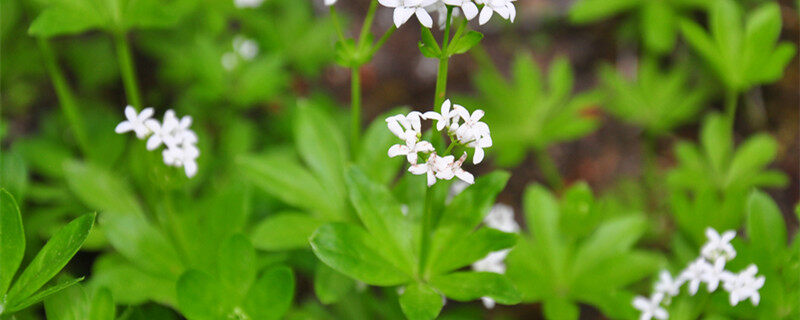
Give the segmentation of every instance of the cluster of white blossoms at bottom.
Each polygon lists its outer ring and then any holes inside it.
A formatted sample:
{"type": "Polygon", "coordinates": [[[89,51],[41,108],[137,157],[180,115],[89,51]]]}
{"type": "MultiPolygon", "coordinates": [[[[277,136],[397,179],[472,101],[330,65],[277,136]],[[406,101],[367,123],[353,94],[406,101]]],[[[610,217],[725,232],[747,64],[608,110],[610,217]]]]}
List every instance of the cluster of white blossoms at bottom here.
{"type": "Polygon", "coordinates": [[[678,295],[682,286],[688,283],[688,293],[693,296],[697,293],[702,283],[706,284],[708,292],[714,292],[719,288],[721,283],[724,290],[728,292],[731,306],[736,306],[739,302],[749,299],[753,305],[759,305],[760,295],[758,291],[765,283],[765,276],[756,276],[758,272],[757,266],[752,264],[739,273],[734,273],[725,269],[726,263],[736,257],[736,252],[730,242],[735,236],[735,231],[729,230],[720,235],[714,228],[706,228],[706,234],[708,241],[701,249],[701,255],[687,266],[677,277],[673,277],[668,271],[662,270],[655,285],[653,295],[649,298],[638,296],[633,300],[633,306],[641,312],[640,320],[658,319],[663,320],[668,319],[669,315],[661,303],[668,305],[673,297],[678,295]]]}
{"type": "Polygon", "coordinates": [[[453,105],[447,99],[442,105],[440,114],[432,110],[424,113],[413,111],[405,115],[399,114],[386,118],[388,129],[405,143],[391,146],[388,152],[389,157],[405,156],[410,164],[409,172],[416,175],[427,175],[427,184],[431,187],[438,179],[445,180],[450,180],[456,177],[465,182],[470,184],[474,183],[474,176],[470,173],[461,168],[467,157],[466,151],[457,159],[452,155],[439,155],[432,144],[428,141],[420,140],[422,135],[421,120],[437,120],[436,129],[447,133],[450,138],[451,147],[445,152],[452,150],[453,146],[462,146],[474,149],[473,164],[480,163],[484,157],[484,149],[493,146],[488,125],[480,121],[484,114],[483,110],[477,110],[471,114],[463,106],[453,105]],[[424,161],[418,162],[421,157],[424,161]]]}
{"type": "Polygon", "coordinates": [[[198,139],[194,131],[190,127],[193,119],[188,115],[178,119],[172,109],[166,111],[162,122],[151,118],[154,113],[153,108],[145,108],[138,114],[133,106],[126,106],[125,113],[127,120],[123,121],[116,126],[115,131],[120,134],[133,131],[139,140],[147,139],[146,146],[147,150],[154,150],[162,145],[166,146],[162,153],[164,163],[170,166],[183,167],[186,175],[190,178],[196,174],[198,169],[196,160],[199,156],[199,151],[196,145],[198,139]]]}
{"type": "Polygon", "coordinates": [[[228,71],[231,71],[239,65],[241,61],[250,61],[254,59],[259,52],[258,44],[253,40],[237,34],[232,41],[232,51],[229,51],[223,54],[221,58],[221,63],[224,69],[228,71]]]}
{"type": "MultiPolygon", "coordinates": [[[[517,222],[515,221],[513,208],[507,205],[498,203],[493,206],[489,213],[484,219],[484,223],[487,227],[510,233],[515,233],[519,232],[520,228],[517,222]]],[[[504,274],[506,270],[505,260],[511,249],[506,249],[489,253],[486,257],[472,264],[472,269],[476,271],[489,272],[504,274]]],[[[493,299],[486,297],[482,297],[481,299],[486,308],[494,308],[495,302],[493,299]]]]}

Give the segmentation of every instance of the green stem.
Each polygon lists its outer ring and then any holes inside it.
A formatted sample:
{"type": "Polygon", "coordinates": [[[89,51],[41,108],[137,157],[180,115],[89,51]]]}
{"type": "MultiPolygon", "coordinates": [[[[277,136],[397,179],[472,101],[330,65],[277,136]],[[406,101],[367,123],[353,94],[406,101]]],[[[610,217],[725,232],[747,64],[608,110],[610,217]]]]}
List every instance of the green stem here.
{"type": "Polygon", "coordinates": [[[737,102],[738,98],[736,91],[727,91],[725,95],[725,113],[728,120],[732,128],[734,123],[737,106],[737,102]]]}
{"type": "Polygon", "coordinates": [[[431,232],[432,234],[433,220],[432,208],[433,200],[433,192],[429,186],[426,190],[426,194],[423,215],[421,223],[422,223],[421,234],[419,268],[418,274],[423,277],[425,276],[425,270],[429,251],[431,232]]]}
{"type": "Polygon", "coordinates": [[[441,49],[442,51],[442,56],[440,57],[435,90],[434,108],[441,106],[445,99],[447,81],[448,65],[448,61],[449,57],[447,53],[447,48],[449,43],[449,39],[451,24],[452,12],[453,8],[448,6],[447,10],[447,15],[445,29],[443,37],[441,49]]]}
{"type": "Polygon", "coordinates": [[[365,19],[364,23],[363,23],[359,37],[359,47],[361,47],[366,39],[373,22],[376,10],[378,4],[377,0],[372,0],[365,19]]]}
{"type": "Polygon", "coordinates": [[[69,124],[76,139],[77,143],[84,155],[88,154],[90,144],[85,129],[82,119],[79,114],[77,104],[63,73],[56,60],[55,54],[48,40],[43,38],[38,38],[38,44],[45,60],[45,65],[54,87],[63,113],[69,124]]]}
{"type": "Polygon", "coordinates": [[[382,36],[375,44],[371,49],[369,55],[370,59],[385,43],[392,34],[396,31],[396,28],[393,24],[382,36]]]}
{"type": "Polygon", "coordinates": [[[645,189],[648,195],[648,202],[652,209],[656,209],[658,206],[658,201],[661,197],[655,194],[657,179],[657,163],[656,142],[656,138],[653,134],[646,133],[644,137],[643,156],[643,161],[642,165],[643,169],[643,179],[645,189]]]}
{"type": "Polygon", "coordinates": [[[337,13],[334,6],[330,6],[330,15],[339,39],[342,42],[346,41],[345,40],[344,34],[340,25],[337,13]]]}
{"type": "Polygon", "coordinates": [[[564,187],[564,183],[562,178],[557,168],[553,159],[544,148],[540,149],[535,149],[534,152],[536,159],[538,165],[542,173],[550,186],[557,192],[561,191],[564,187]]]}
{"type": "Polygon", "coordinates": [[[129,44],[126,35],[123,33],[117,33],[113,36],[114,38],[119,66],[126,94],[129,104],[139,109],[142,108],[139,88],[136,79],[135,69],[129,44]]]}
{"type": "Polygon", "coordinates": [[[360,137],[361,115],[361,94],[360,71],[360,67],[351,67],[351,144],[351,150],[355,155],[360,137]]]}
{"type": "Polygon", "coordinates": [[[442,155],[442,156],[446,156],[449,155],[452,150],[456,145],[457,144],[455,140],[451,136],[451,142],[448,147],[442,155]]]}

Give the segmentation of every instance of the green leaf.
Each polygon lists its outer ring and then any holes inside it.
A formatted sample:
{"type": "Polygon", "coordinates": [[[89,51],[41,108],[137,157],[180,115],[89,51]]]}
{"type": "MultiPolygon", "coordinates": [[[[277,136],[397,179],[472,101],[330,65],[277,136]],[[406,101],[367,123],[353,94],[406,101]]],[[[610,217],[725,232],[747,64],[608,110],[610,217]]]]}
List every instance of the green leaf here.
{"type": "Polygon", "coordinates": [[[328,192],[336,199],[343,198],[345,193],[343,170],[348,148],[345,142],[342,132],[337,129],[330,116],[324,114],[317,108],[311,105],[307,101],[301,100],[298,104],[296,117],[294,125],[294,137],[299,154],[305,163],[309,166],[328,192]]]}
{"type": "Polygon", "coordinates": [[[0,295],[4,295],[21,263],[25,250],[25,237],[20,212],[16,202],[10,193],[4,189],[0,189],[0,295]]]}
{"type": "Polygon", "coordinates": [[[732,0],[715,0],[710,7],[710,25],[711,33],[721,51],[724,55],[720,58],[727,60],[729,68],[734,66],[730,63],[735,63],[739,60],[737,56],[742,48],[742,23],[741,10],[736,2],[732,0]]]}
{"type": "Polygon", "coordinates": [[[401,206],[386,187],[372,182],[367,177],[358,167],[350,166],[347,173],[347,183],[351,201],[361,221],[373,238],[378,240],[383,247],[389,250],[386,255],[397,266],[402,268],[407,273],[411,273],[412,258],[412,249],[415,243],[412,222],[402,214],[401,206]]]}
{"type": "Polygon", "coordinates": [[[327,219],[334,219],[341,218],[343,214],[340,207],[339,200],[333,199],[320,182],[307,170],[298,164],[295,160],[279,154],[271,154],[267,155],[248,155],[237,158],[237,163],[244,177],[258,187],[288,204],[317,213],[327,219]]]}
{"type": "Polygon", "coordinates": [[[466,266],[485,257],[490,253],[512,247],[517,241],[517,234],[503,232],[492,228],[484,227],[462,238],[457,242],[451,244],[450,248],[444,251],[441,255],[432,257],[431,261],[433,273],[440,274],[466,266]]]}
{"type": "Polygon", "coordinates": [[[98,28],[104,26],[106,22],[104,13],[98,11],[96,7],[89,1],[74,0],[72,1],[58,1],[46,8],[32,23],[28,30],[28,34],[35,36],[46,37],[51,37],[57,35],[68,35],[81,33],[90,29],[98,28]]]}
{"type": "Polygon", "coordinates": [[[177,251],[162,232],[147,221],[144,217],[131,215],[123,216],[105,214],[100,217],[99,224],[110,244],[122,255],[142,269],[162,278],[177,279],[184,270],[184,266],[179,259],[177,251]]]}
{"type": "Polygon", "coordinates": [[[425,57],[432,58],[441,58],[442,52],[431,32],[428,28],[421,28],[421,42],[419,43],[419,47],[421,52],[425,57]]]}
{"type": "Polygon", "coordinates": [[[400,305],[405,316],[411,320],[418,320],[435,319],[439,314],[444,304],[443,298],[440,294],[436,292],[434,288],[424,283],[413,283],[405,288],[399,299],[400,305]]]}
{"type": "Polygon", "coordinates": [[[362,228],[344,223],[332,223],[320,226],[311,237],[311,246],[317,257],[332,268],[346,275],[372,285],[389,286],[401,284],[410,281],[411,277],[390,263],[381,253],[386,252],[385,248],[380,247],[372,237],[362,228]]]}
{"type": "Polygon", "coordinates": [[[554,297],[545,300],[543,304],[544,314],[547,319],[554,319],[565,320],[578,319],[580,311],[578,307],[574,302],[562,297],[554,297]]]}
{"type": "Polygon", "coordinates": [[[536,243],[544,250],[546,260],[555,264],[553,268],[559,269],[563,268],[563,253],[561,249],[563,245],[560,237],[559,210],[558,204],[553,196],[543,187],[539,185],[534,185],[527,188],[523,197],[523,205],[526,216],[527,224],[536,243]]]}
{"type": "MultiPolygon", "coordinates": [[[[79,278],[63,281],[47,288],[43,290],[37,292],[21,301],[17,301],[13,304],[9,306],[8,311],[12,313],[26,308],[41,301],[74,285],[83,280],[83,277],[79,278]]],[[[78,317],[79,319],[83,317],[78,317]]]]}
{"type": "Polygon", "coordinates": [[[401,108],[380,115],[373,121],[365,131],[361,141],[360,150],[356,156],[355,162],[367,175],[374,182],[384,185],[388,185],[397,175],[398,170],[405,160],[399,158],[390,158],[385,155],[390,146],[397,143],[397,138],[387,128],[384,119],[391,115],[408,112],[408,108],[401,108]]]}
{"type": "MultiPolygon", "coordinates": [[[[89,319],[88,298],[84,289],[80,286],[72,286],[71,288],[61,291],[57,294],[49,296],[44,301],[45,314],[47,319],[58,320],[82,320],[89,319]]],[[[65,281],[65,283],[70,283],[75,284],[74,280],[70,281],[65,281]]]]}
{"type": "Polygon", "coordinates": [[[586,272],[592,272],[592,268],[611,256],[623,253],[629,250],[643,234],[647,227],[645,219],[640,216],[629,216],[614,219],[604,223],[579,247],[575,255],[575,259],[573,267],[572,274],[580,275],[586,272]]]}
{"type": "Polygon", "coordinates": [[[701,130],[700,139],[704,150],[715,172],[720,173],[727,171],[726,163],[731,155],[733,147],[732,135],[730,127],[724,117],[718,114],[712,114],[707,117],[704,122],[701,130]]]}
{"type": "Polygon", "coordinates": [[[476,31],[470,31],[458,39],[453,43],[448,46],[448,56],[451,56],[455,54],[461,54],[465,53],[480,42],[484,35],[476,31]]]}
{"type": "Polygon", "coordinates": [[[116,319],[116,312],[113,298],[110,291],[104,287],[97,290],[94,295],[91,302],[90,313],[89,320],[112,320],[116,319]]]}
{"type": "Polygon", "coordinates": [[[182,275],[178,280],[176,285],[178,306],[182,314],[189,319],[219,319],[224,317],[226,312],[220,302],[223,298],[221,289],[213,277],[203,272],[196,270],[189,270],[182,275]]]}
{"type": "Polygon", "coordinates": [[[346,276],[332,269],[323,263],[317,263],[314,275],[314,290],[317,297],[323,304],[329,304],[337,302],[348,294],[350,294],[355,286],[355,282],[346,276]]]}
{"type": "Polygon", "coordinates": [[[100,257],[94,262],[90,284],[94,287],[105,287],[110,290],[115,300],[121,304],[134,305],[141,304],[147,301],[153,301],[167,305],[176,305],[176,279],[160,277],[137,267],[120,256],[115,254],[108,254],[100,257]]]}
{"type": "Polygon", "coordinates": [[[320,226],[322,225],[322,221],[311,216],[307,213],[297,212],[283,212],[269,216],[260,222],[255,228],[251,236],[254,246],[260,250],[277,251],[307,248],[311,234],[320,226]]]}
{"type": "Polygon", "coordinates": [[[8,300],[12,305],[28,297],[40,288],[61,270],[80,248],[88,235],[95,221],[95,214],[86,214],[74,220],[58,231],[51,237],[15,282],[8,292],[8,300]]]}
{"type": "Polygon", "coordinates": [[[286,313],[291,305],[295,290],[294,277],[292,270],[284,266],[278,266],[267,270],[252,286],[243,303],[243,310],[249,315],[251,319],[281,319],[286,313]]]}
{"type": "Polygon", "coordinates": [[[771,162],[776,158],[778,145],[773,138],[765,134],[759,134],[749,138],[741,145],[737,149],[730,163],[725,181],[726,185],[740,185],[747,182],[746,179],[752,179],[771,162]]]}
{"type": "Polygon", "coordinates": [[[500,274],[488,272],[457,272],[449,274],[438,276],[431,279],[430,284],[451,299],[458,301],[470,301],[484,297],[488,297],[496,301],[501,304],[510,305],[519,303],[521,299],[520,294],[506,277],[500,274]]]}
{"type": "Polygon", "coordinates": [[[256,278],[256,257],[255,250],[249,240],[243,235],[237,234],[224,241],[220,247],[218,265],[217,271],[224,289],[232,297],[225,297],[232,300],[237,301],[245,296],[249,288],[256,278]]]}
{"type": "Polygon", "coordinates": [[[784,253],[784,249],[787,245],[787,230],[780,210],[773,200],[765,193],[758,191],[753,191],[748,198],[747,209],[747,220],[746,229],[754,254],[763,262],[758,265],[763,268],[769,268],[763,263],[769,263],[776,267],[784,253]]]}
{"type": "Polygon", "coordinates": [[[745,27],[743,59],[746,64],[748,74],[759,74],[766,61],[780,34],[782,21],[781,22],[780,6],[776,3],[768,2],[748,15],[745,27]]]}
{"type": "Polygon", "coordinates": [[[28,166],[21,154],[15,150],[10,151],[6,149],[0,156],[0,181],[0,185],[21,202],[24,202],[24,197],[29,185],[29,175],[28,166]]]}
{"type": "Polygon", "coordinates": [[[575,3],[571,8],[569,12],[569,18],[572,23],[581,24],[590,23],[599,20],[607,18],[611,16],[630,9],[638,5],[643,1],[640,0],[582,0],[575,3]]]}
{"type": "Polygon", "coordinates": [[[675,10],[669,2],[663,1],[647,1],[643,3],[641,16],[642,34],[646,47],[656,53],[663,54],[672,50],[675,44],[677,27],[677,19],[675,10]]]}
{"type": "Polygon", "coordinates": [[[65,177],[70,190],[90,208],[96,210],[103,212],[109,212],[115,214],[144,216],[144,212],[129,185],[117,175],[112,173],[107,169],[92,164],[76,162],[69,162],[64,165],[65,177]]]}

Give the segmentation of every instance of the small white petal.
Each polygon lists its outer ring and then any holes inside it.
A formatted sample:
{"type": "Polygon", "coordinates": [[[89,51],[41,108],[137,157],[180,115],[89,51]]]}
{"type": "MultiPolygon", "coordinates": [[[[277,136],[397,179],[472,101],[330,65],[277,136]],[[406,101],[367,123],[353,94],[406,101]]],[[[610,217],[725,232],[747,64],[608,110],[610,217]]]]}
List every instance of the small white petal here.
{"type": "Polygon", "coordinates": [[[479,20],[479,25],[483,25],[489,21],[493,13],[493,10],[488,6],[484,6],[480,13],[479,20]]]}

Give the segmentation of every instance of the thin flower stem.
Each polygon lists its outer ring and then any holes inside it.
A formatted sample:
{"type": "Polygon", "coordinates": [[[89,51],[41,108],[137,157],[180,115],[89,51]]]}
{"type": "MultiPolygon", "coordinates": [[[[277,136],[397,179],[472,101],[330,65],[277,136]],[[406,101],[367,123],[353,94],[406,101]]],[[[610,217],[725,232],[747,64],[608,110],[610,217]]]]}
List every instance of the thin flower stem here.
{"type": "Polygon", "coordinates": [[[118,61],[124,87],[129,104],[141,110],[142,107],[138,84],[136,78],[135,69],[129,44],[126,35],[123,33],[117,33],[113,36],[116,48],[118,61]]]}
{"type": "Polygon", "coordinates": [[[728,90],[725,95],[725,113],[731,127],[733,126],[735,120],[735,116],[737,108],[737,93],[732,90],[728,90]]]}
{"type": "Polygon", "coordinates": [[[341,42],[344,42],[345,40],[344,34],[340,25],[337,12],[336,11],[334,6],[330,6],[330,13],[332,21],[338,37],[341,42]]]}
{"type": "Polygon", "coordinates": [[[60,103],[61,109],[70,126],[79,147],[85,156],[89,150],[89,142],[84,125],[79,113],[76,101],[70,87],[67,83],[63,73],[56,60],[55,54],[48,40],[43,38],[38,38],[38,44],[42,53],[45,62],[45,66],[51,79],[60,103]]]}
{"type": "Polygon", "coordinates": [[[360,71],[360,67],[351,67],[351,144],[351,149],[354,155],[358,147],[360,138],[361,114],[361,94],[360,71]]]}
{"type": "Polygon", "coordinates": [[[540,170],[551,187],[557,192],[561,191],[564,187],[564,183],[562,178],[556,166],[554,161],[547,151],[543,148],[539,149],[535,149],[534,152],[538,166],[539,165],[540,170]]]}
{"type": "Polygon", "coordinates": [[[429,252],[430,240],[433,224],[432,201],[433,203],[433,192],[430,187],[426,188],[426,193],[423,216],[421,223],[422,223],[420,247],[419,267],[418,274],[424,277],[427,260],[429,252]]]}
{"type": "Polygon", "coordinates": [[[377,0],[372,0],[369,8],[363,25],[362,26],[361,31],[359,37],[359,46],[363,46],[366,39],[373,22],[376,10],[378,4],[377,0]]]}
{"type": "Polygon", "coordinates": [[[371,58],[385,43],[392,34],[396,31],[396,28],[393,24],[382,36],[375,44],[371,49],[370,52],[369,57],[371,58]]]}
{"type": "Polygon", "coordinates": [[[442,55],[439,60],[439,64],[436,83],[435,92],[434,106],[440,106],[443,102],[445,98],[447,81],[448,65],[448,61],[449,57],[447,53],[447,49],[449,42],[449,35],[450,35],[452,12],[453,8],[448,6],[447,10],[447,15],[445,29],[443,37],[441,49],[442,51],[442,55]]]}
{"type": "Polygon", "coordinates": [[[451,142],[448,147],[443,154],[443,156],[449,155],[452,150],[456,145],[457,144],[455,140],[451,137],[451,142]]]}

